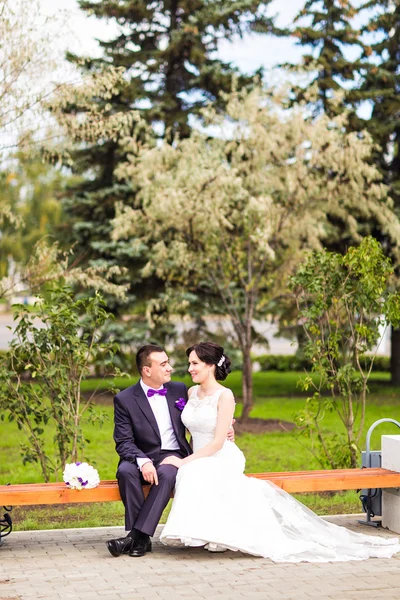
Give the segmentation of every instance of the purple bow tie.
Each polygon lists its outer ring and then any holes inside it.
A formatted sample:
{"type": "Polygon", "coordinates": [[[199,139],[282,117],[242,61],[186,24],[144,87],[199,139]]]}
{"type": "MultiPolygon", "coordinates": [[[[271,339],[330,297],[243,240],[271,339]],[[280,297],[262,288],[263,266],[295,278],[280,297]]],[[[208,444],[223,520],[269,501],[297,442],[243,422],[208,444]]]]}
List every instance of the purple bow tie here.
{"type": "Polygon", "coordinates": [[[149,388],[147,392],[147,396],[150,398],[156,394],[163,395],[161,396],[166,396],[167,394],[167,390],[166,388],[162,388],[158,390],[156,390],[149,388]]]}

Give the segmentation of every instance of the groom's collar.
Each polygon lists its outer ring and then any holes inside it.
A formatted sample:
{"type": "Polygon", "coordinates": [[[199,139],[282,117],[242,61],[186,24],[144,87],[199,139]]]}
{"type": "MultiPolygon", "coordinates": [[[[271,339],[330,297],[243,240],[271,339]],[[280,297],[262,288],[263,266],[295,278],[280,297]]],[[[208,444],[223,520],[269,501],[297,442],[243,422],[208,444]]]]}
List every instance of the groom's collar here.
{"type": "Polygon", "coordinates": [[[163,385],[159,386],[161,387],[155,388],[151,387],[144,383],[144,382],[141,378],[140,380],[140,385],[146,397],[147,397],[147,393],[149,389],[158,389],[156,390],[162,389],[166,386],[163,385]]]}

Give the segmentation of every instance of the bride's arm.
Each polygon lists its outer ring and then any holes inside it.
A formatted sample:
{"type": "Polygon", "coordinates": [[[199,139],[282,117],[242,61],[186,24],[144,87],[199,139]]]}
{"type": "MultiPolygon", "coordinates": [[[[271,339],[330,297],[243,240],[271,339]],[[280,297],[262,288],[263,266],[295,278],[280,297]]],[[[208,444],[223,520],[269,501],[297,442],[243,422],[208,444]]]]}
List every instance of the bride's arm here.
{"type": "MultiPolygon", "coordinates": [[[[190,436],[189,442],[189,446],[193,449],[193,440],[192,435],[187,427],[185,428],[186,434],[186,439],[188,433],[190,436]]],[[[188,399],[189,399],[195,387],[193,384],[191,388],[188,388],[188,399]]]]}
{"type": "MultiPolygon", "coordinates": [[[[193,447],[193,443],[192,436],[189,430],[186,427],[186,431],[190,436],[189,444],[192,449],[193,447]]],[[[188,388],[188,399],[190,399],[191,395],[192,392],[195,386],[191,386],[193,387],[188,388]]]]}
{"type": "Polygon", "coordinates": [[[227,433],[231,426],[235,407],[235,403],[233,393],[228,389],[223,391],[218,400],[218,413],[216,427],[213,441],[194,453],[182,460],[180,464],[182,466],[197,459],[210,456],[219,451],[222,447],[227,437],[227,433]]]}

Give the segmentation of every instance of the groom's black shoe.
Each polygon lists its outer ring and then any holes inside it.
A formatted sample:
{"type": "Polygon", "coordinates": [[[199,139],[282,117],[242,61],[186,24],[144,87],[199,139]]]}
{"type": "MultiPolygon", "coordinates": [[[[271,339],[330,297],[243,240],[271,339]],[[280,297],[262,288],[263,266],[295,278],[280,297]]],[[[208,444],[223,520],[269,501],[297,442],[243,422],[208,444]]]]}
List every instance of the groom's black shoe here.
{"type": "Polygon", "coordinates": [[[143,534],[139,540],[134,543],[133,548],[129,552],[129,556],[134,557],[140,557],[144,556],[148,552],[152,552],[152,544],[149,536],[143,534]]]}
{"type": "Polygon", "coordinates": [[[112,556],[117,557],[123,554],[128,554],[135,544],[136,540],[128,535],[127,537],[114,539],[110,540],[106,542],[107,547],[112,556]]]}

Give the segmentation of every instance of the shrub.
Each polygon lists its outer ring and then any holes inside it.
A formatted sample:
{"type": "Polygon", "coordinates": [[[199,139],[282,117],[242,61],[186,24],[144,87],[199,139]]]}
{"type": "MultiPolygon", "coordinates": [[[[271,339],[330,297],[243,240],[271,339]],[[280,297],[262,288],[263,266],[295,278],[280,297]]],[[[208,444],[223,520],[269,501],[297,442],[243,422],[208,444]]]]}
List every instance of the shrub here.
{"type": "MultiPolygon", "coordinates": [[[[296,354],[290,355],[285,355],[263,354],[265,355],[253,356],[252,358],[253,362],[259,362],[261,371],[277,371],[281,372],[310,370],[312,366],[311,361],[305,357],[301,357],[296,354]]],[[[373,363],[372,371],[377,372],[390,372],[390,357],[382,356],[376,356],[373,363]]],[[[370,362],[370,358],[364,356],[360,358],[360,363],[364,369],[370,362]]]]}
{"type": "MultiPolygon", "coordinates": [[[[83,418],[101,423],[105,415],[91,410],[94,393],[88,400],[81,395],[81,381],[89,375],[92,366],[100,361],[104,364],[111,362],[117,348],[116,344],[101,344],[98,339],[100,329],[110,316],[104,309],[104,302],[98,293],[92,298],[86,297],[75,301],[72,291],[66,287],[56,287],[36,302],[37,314],[28,313],[23,305],[15,306],[15,318],[19,319],[15,331],[15,337],[0,362],[0,399],[1,419],[15,420],[20,430],[25,434],[27,441],[21,448],[24,463],[39,462],[45,482],[49,480],[51,472],[59,475],[65,464],[82,458],[85,442],[81,425],[83,418]],[[44,433],[50,422],[55,428],[53,450],[51,456],[45,450],[44,433]],[[37,327],[36,316],[40,317],[41,325],[37,327]]],[[[114,369],[109,375],[117,374],[114,369]]]]}

